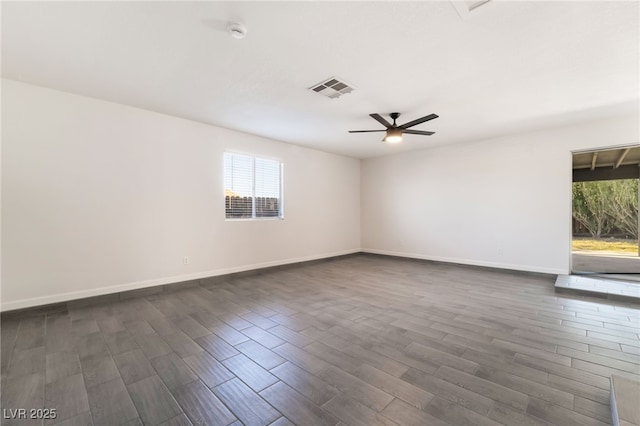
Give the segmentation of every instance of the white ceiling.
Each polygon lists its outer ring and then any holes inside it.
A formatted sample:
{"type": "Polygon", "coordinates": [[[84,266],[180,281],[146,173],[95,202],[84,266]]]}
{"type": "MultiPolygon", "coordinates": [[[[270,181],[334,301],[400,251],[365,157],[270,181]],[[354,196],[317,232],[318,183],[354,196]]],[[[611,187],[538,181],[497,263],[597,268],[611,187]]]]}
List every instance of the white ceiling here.
{"type": "Polygon", "coordinates": [[[639,2],[501,2],[495,0],[481,6],[463,18],[450,1],[391,2],[2,2],[2,77],[147,109],[341,154],[364,158],[439,145],[473,140],[639,111],[639,2]],[[382,133],[348,134],[349,129],[376,129],[381,127],[367,114],[401,112],[400,124],[434,112],[441,117],[414,128],[437,132],[431,137],[407,135],[402,145],[381,144],[382,133]],[[309,86],[336,75],[357,88],[354,92],[333,100],[306,90],[309,86]],[[229,21],[241,21],[249,31],[244,40],[233,39],[224,31],[229,21]]]}

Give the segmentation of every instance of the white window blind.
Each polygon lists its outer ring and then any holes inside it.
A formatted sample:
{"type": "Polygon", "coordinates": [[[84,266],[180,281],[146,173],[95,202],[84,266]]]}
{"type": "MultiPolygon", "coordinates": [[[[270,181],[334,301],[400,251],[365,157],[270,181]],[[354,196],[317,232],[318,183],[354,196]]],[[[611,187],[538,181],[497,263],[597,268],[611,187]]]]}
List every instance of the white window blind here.
{"type": "Polygon", "coordinates": [[[225,217],[231,219],[272,218],[282,218],[282,164],[277,161],[245,155],[229,153],[224,153],[224,160],[225,217]]]}

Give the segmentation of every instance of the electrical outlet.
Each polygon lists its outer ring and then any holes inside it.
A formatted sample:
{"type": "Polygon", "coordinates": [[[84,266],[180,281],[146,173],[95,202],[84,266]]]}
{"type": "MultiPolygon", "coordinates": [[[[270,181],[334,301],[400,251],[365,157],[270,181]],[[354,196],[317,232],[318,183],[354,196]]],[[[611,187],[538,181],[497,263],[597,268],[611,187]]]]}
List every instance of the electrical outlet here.
{"type": "Polygon", "coordinates": [[[186,265],[190,263],[190,260],[188,256],[184,256],[186,257],[183,257],[183,264],[186,265]]]}
{"type": "Polygon", "coordinates": [[[497,254],[500,256],[504,255],[503,254],[503,249],[502,247],[498,247],[497,250],[497,254]]]}

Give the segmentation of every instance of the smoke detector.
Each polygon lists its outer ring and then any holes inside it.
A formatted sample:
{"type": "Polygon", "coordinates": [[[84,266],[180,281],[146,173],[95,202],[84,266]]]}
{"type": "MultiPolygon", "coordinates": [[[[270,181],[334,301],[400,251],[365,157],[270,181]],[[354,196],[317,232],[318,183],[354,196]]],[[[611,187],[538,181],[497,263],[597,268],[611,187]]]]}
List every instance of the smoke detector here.
{"type": "Polygon", "coordinates": [[[228,25],[227,30],[231,36],[237,39],[241,39],[245,37],[247,32],[247,29],[242,24],[236,23],[232,23],[228,25]]]}

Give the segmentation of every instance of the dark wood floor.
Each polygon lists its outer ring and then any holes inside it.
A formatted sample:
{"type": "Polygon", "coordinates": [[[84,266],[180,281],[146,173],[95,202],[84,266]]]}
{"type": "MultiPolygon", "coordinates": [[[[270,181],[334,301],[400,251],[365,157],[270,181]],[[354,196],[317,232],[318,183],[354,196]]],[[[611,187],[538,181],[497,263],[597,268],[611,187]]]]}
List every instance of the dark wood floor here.
{"type": "MultiPolygon", "coordinates": [[[[5,318],[2,323],[2,407],[7,418],[10,409],[29,408],[57,409],[57,419],[43,424],[85,425],[225,425],[229,424],[368,425],[595,425],[610,424],[609,377],[612,373],[637,379],[640,373],[639,310],[619,303],[554,294],[553,278],[363,255],[214,284],[18,320],[5,318]]],[[[42,424],[41,420],[3,420],[3,425],[42,424]]]]}

